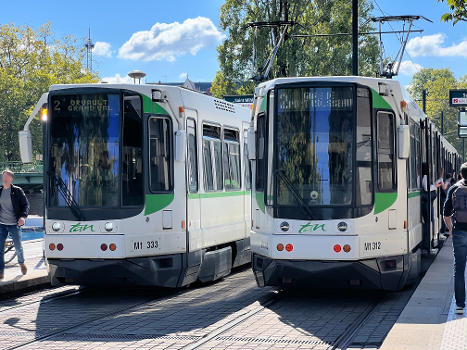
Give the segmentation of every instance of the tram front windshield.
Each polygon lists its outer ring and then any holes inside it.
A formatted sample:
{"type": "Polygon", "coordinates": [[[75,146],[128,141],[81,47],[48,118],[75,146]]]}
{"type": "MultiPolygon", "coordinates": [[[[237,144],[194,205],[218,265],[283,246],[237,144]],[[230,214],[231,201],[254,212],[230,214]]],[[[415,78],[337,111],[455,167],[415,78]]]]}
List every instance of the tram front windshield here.
{"type": "Polygon", "coordinates": [[[50,105],[51,114],[48,125],[49,133],[49,165],[48,180],[49,207],[64,207],[72,204],[85,208],[114,208],[127,205],[139,205],[142,201],[142,130],[141,101],[139,96],[125,96],[117,92],[113,93],[56,94],[51,96],[50,105]]]}
{"type": "Polygon", "coordinates": [[[342,87],[305,87],[281,88],[277,90],[276,114],[274,124],[276,141],[275,158],[275,182],[277,194],[276,206],[304,206],[314,207],[323,206],[327,207],[342,206],[369,205],[372,201],[372,174],[371,170],[372,146],[370,96],[369,89],[352,86],[342,87]]]}

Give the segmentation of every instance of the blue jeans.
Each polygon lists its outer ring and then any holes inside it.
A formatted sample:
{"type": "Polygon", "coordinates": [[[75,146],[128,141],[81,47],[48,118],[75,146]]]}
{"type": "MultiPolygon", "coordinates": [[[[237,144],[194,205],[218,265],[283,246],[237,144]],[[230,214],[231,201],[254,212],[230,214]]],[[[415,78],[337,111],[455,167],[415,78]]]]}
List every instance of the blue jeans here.
{"type": "Polygon", "coordinates": [[[465,284],[465,272],[467,256],[467,231],[453,230],[453,239],[454,261],[454,281],[455,297],[457,306],[464,308],[465,306],[466,295],[465,284]]]}
{"type": "Polygon", "coordinates": [[[0,274],[3,274],[5,265],[4,262],[4,258],[5,242],[7,237],[9,233],[14,243],[14,248],[15,248],[19,264],[23,264],[24,260],[23,249],[21,241],[21,228],[16,225],[8,225],[0,224],[0,274]]]}

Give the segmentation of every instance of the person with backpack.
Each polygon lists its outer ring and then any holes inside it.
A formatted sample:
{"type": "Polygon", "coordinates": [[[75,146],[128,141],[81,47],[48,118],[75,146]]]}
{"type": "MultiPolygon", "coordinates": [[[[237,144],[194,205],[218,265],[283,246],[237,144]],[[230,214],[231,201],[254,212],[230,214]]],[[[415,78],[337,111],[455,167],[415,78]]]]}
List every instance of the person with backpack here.
{"type": "Polygon", "coordinates": [[[465,283],[465,270],[467,258],[467,163],[463,163],[461,167],[460,172],[462,179],[449,188],[444,206],[443,214],[445,222],[453,241],[454,263],[454,283],[456,306],[455,314],[464,314],[466,296],[465,283]]]}

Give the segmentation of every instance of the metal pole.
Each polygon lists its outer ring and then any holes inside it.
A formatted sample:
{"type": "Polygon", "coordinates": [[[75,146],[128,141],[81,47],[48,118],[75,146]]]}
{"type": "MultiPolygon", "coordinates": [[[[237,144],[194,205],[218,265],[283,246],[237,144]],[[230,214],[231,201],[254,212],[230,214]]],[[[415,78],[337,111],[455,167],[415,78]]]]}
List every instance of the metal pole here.
{"type": "Polygon", "coordinates": [[[441,135],[444,135],[444,113],[445,112],[441,111],[441,135]]]}
{"type": "Polygon", "coordinates": [[[422,92],[422,101],[423,111],[426,115],[426,103],[427,91],[425,88],[422,92]]]}
{"type": "Polygon", "coordinates": [[[358,31],[358,0],[352,0],[352,73],[354,76],[358,76],[358,36],[359,38],[358,31]]]}
{"type": "Polygon", "coordinates": [[[462,138],[462,163],[466,162],[465,161],[465,138],[462,138]]]}

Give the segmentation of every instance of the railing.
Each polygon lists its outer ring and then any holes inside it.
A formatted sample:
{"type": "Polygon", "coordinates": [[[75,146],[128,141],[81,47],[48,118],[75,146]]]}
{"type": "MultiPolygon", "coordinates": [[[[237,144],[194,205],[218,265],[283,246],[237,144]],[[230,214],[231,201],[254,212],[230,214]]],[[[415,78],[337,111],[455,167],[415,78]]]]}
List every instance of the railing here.
{"type": "Polygon", "coordinates": [[[23,163],[19,161],[6,161],[4,162],[0,162],[0,172],[4,170],[5,169],[9,169],[15,173],[19,174],[30,173],[42,173],[43,171],[43,162],[41,161],[37,161],[33,163],[23,163]]]}

